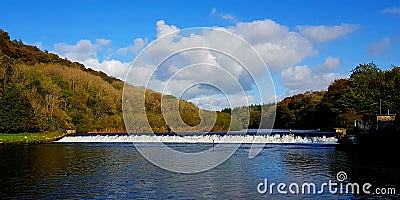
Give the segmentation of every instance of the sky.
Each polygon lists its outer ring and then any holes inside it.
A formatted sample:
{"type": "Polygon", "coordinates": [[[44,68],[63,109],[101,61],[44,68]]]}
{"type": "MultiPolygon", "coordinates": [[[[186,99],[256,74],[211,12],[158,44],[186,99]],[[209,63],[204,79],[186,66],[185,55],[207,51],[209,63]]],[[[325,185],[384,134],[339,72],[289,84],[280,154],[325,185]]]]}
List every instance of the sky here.
{"type": "MultiPolygon", "coordinates": [[[[306,0],[302,1],[283,0],[245,1],[101,1],[96,0],[78,1],[39,1],[4,0],[0,9],[0,28],[9,33],[12,39],[22,40],[26,44],[35,45],[41,49],[50,51],[74,61],[80,62],[93,69],[102,71],[112,76],[125,80],[132,61],[146,51],[148,45],[155,44],[160,45],[151,52],[158,56],[178,50],[189,45],[210,44],[216,34],[199,34],[194,37],[176,35],[175,39],[157,43],[164,36],[176,31],[183,33],[186,29],[194,27],[212,27],[229,31],[250,44],[259,54],[269,71],[260,73],[261,65],[254,66],[254,79],[245,76],[246,70],[239,68],[216,53],[209,51],[199,52],[199,56],[190,59],[182,55],[167,63],[154,78],[152,89],[179,96],[202,107],[210,106],[214,109],[219,109],[229,106],[225,99],[230,96],[231,106],[238,106],[244,104],[277,101],[295,94],[326,89],[334,79],[347,77],[358,64],[373,62],[385,71],[393,65],[400,65],[400,0],[385,0],[347,1],[343,0],[321,1],[306,0]],[[211,81],[227,91],[219,92],[210,92],[210,88],[192,84],[206,80],[224,79],[222,71],[217,72],[216,66],[221,66],[229,71],[230,76],[237,79],[246,96],[240,95],[235,84],[211,81]],[[258,90],[255,83],[266,80],[271,75],[275,90],[274,94],[258,90]],[[206,63],[215,67],[209,71],[194,69],[190,71],[178,71],[196,62],[206,63]],[[167,78],[175,77],[172,82],[167,78]],[[168,82],[170,89],[166,90],[168,82]]],[[[150,76],[155,67],[148,64],[135,68],[134,79],[150,76]]],[[[240,56],[245,45],[238,43],[237,48],[229,49],[233,54],[240,56]]],[[[224,48],[228,45],[237,44],[229,39],[222,39],[216,42],[224,48]]],[[[244,58],[251,66],[255,58],[244,58]]],[[[140,81],[134,81],[130,83],[140,85],[140,81]]]]}

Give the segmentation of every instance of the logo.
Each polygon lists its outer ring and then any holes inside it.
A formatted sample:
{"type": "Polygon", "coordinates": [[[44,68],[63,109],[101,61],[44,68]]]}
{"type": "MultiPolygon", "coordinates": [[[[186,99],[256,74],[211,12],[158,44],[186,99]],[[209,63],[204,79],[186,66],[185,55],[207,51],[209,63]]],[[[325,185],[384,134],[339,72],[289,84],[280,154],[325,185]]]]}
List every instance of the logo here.
{"type": "Polygon", "coordinates": [[[260,182],[257,186],[257,192],[261,194],[296,194],[309,195],[326,194],[326,193],[335,195],[340,194],[354,194],[358,195],[362,194],[367,195],[392,195],[396,194],[396,189],[393,187],[380,187],[374,188],[371,183],[353,183],[347,180],[347,175],[345,171],[341,171],[336,174],[337,181],[329,180],[320,184],[318,184],[311,182],[296,183],[296,182],[287,183],[281,182],[282,183],[269,182],[266,177],[263,182],[260,182]]]}

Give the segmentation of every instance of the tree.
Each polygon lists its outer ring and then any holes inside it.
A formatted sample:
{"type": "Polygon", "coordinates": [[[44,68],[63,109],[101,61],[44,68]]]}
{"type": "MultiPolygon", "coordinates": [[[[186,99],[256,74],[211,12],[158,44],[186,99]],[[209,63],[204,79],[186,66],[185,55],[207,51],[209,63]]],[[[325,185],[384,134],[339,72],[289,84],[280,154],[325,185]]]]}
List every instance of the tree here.
{"type": "Polygon", "coordinates": [[[356,112],[367,113],[372,113],[377,114],[379,109],[379,103],[378,105],[379,100],[383,98],[382,90],[384,81],[383,77],[384,73],[372,62],[371,63],[358,65],[352,72],[350,76],[348,84],[354,91],[355,97],[359,98],[354,101],[363,102],[367,106],[359,106],[355,108],[356,112]]]}
{"type": "Polygon", "coordinates": [[[1,93],[0,102],[1,107],[0,108],[0,132],[22,132],[33,131],[37,130],[37,126],[35,118],[33,114],[33,110],[29,102],[26,98],[22,97],[18,88],[14,85],[10,85],[1,93]]]}
{"type": "Polygon", "coordinates": [[[14,64],[13,60],[6,55],[1,55],[0,53],[0,90],[4,90],[6,86],[10,83],[13,72],[13,68],[12,67],[14,64]]]}

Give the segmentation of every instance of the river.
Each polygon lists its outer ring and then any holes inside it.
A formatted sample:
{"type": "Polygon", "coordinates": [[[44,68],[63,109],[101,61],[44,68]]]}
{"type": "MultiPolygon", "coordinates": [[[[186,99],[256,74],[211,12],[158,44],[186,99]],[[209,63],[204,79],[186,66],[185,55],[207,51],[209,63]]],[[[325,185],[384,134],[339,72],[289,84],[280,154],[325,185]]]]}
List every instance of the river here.
{"type": "MultiPolygon", "coordinates": [[[[45,144],[5,146],[0,146],[0,199],[80,199],[84,198],[105,199],[266,199],[329,199],[398,198],[400,189],[400,166],[394,152],[387,152],[356,150],[340,150],[335,142],[328,140],[304,140],[300,141],[292,140],[284,142],[269,142],[255,158],[250,159],[248,155],[251,144],[242,144],[232,156],[220,165],[204,172],[188,174],[175,173],[160,168],[147,161],[138,151],[132,143],[120,141],[122,136],[86,136],[63,138],[67,141],[56,142],[45,144]],[[357,183],[361,187],[367,183],[373,186],[368,188],[369,194],[365,194],[360,187],[360,193],[340,191],[340,185],[332,187],[338,191],[334,192],[321,185],[330,181],[337,184],[357,183]],[[316,185],[316,193],[302,193],[301,188],[304,183],[312,183],[316,185]],[[300,185],[299,194],[293,194],[291,185],[300,185]],[[377,194],[376,188],[387,193],[394,188],[396,194],[377,194]],[[338,181],[338,172],[345,173],[346,177],[344,181],[338,181]],[[277,187],[279,183],[287,185],[279,192],[277,187]],[[270,191],[271,183],[275,184],[270,191]]],[[[207,142],[191,143],[173,140],[166,145],[176,149],[187,152],[213,148],[213,144],[207,142]]]]}

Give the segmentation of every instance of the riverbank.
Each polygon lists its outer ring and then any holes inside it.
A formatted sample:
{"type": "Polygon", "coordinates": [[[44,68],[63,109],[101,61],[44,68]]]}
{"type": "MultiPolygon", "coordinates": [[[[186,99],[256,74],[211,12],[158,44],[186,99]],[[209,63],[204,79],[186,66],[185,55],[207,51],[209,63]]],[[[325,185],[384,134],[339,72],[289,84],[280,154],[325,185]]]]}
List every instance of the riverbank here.
{"type": "Polygon", "coordinates": [[[55,132],[32,133],[0,133],[0,145],[19,144],[27,144],[44,143],[52,141],[57,140],[67,135],[67,133],[59,131],[55,131],[55,132]]]}

